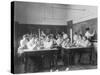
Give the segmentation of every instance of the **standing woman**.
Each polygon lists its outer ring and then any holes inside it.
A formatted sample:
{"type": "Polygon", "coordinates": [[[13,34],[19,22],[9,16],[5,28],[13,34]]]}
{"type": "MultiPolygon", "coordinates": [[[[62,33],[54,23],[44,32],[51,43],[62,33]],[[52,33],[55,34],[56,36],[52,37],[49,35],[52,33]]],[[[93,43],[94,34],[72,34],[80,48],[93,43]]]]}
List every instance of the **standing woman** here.
{"type": "Polygon", "coordinates": [[[86,32],[85,35],[87,39],[91,41],[93,39],[91,39],[95,34],[95,30],[91,35],[90,30],[90,28],[86,28],[86,32]]]}

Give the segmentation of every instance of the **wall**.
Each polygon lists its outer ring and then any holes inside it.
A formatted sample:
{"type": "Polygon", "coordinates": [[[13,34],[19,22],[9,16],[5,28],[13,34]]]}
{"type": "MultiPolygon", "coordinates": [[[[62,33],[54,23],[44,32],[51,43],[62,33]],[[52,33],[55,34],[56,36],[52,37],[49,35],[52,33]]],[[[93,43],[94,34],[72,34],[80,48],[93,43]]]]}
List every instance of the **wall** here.
{"type": "Polygon", "coordinates": [[[67,25],[67,21],[72,20],[73,20],[73,23],[77,23],[80,22],[93,18],[97,17],[97,7],[95,6],[78,5],[60,4],[56,4],[46,3],[42,3],[26,2],[15,2],[14,12],[15,16],[14,14],[14,20],[20,23],[25,24],[38,24],[53,25],[67,25]]]}

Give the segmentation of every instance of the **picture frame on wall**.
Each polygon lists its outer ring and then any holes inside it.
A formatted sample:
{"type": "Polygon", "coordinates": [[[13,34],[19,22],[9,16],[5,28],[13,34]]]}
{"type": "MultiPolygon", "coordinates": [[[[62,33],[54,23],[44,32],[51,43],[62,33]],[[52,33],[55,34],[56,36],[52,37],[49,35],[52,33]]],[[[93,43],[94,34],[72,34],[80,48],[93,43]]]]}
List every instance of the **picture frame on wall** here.
{"type": "Polygon", "coordinates": [[[97,45],[98,40],[97,35],[98,37],[97,28],[98,24],[97,23],[98,18],[97,13],[97,6],[80,5],[66,4],[49,3],[33,2],[16,1],[12,1],[11,4],[11,73],[16,74],[29,73],[48,72],[70,71],[77,70],[97,69],[97,52],[98,54],[97,45]]]}

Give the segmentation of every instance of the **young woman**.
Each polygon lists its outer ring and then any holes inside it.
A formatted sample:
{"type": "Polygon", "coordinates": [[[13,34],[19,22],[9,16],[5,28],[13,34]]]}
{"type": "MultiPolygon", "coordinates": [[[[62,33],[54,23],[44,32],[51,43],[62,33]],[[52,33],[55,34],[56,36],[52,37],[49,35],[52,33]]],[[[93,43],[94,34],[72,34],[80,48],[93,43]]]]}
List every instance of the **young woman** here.
{"type": "Polygon", "coordinates": [[[85,35],[88,40],[91,40],[91,36],[92,38],[95,34],[95,30],[91,35],[90,30],[90,28],[86,28],[86,32],[85,35]]]}
{"type": "Polygon", "coordinates": [[[84,36],[82,40],[80,45],[83,47],[87,47],[91,46],[91,44],[87,38],[87,37],[84,36]]]}
{"type": "Polygon", "coordinates": [[[27,49],[27,44],[29,41],[27,35],[23,35],[23,37],[20,41],[20,46],[19,44],[18,52],[19,54],[23,53],[23,50],[26,49],[27,49]]]}

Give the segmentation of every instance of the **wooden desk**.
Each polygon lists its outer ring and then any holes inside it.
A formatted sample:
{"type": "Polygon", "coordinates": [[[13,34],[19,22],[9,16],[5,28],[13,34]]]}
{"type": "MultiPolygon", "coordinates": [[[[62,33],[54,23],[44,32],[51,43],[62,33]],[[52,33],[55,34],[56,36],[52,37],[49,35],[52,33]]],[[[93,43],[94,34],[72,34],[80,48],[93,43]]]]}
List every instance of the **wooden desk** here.
{"type": "Polygon", "coordinates": [[[68,57],[68,64],[69,66],[74,65],[75,65],[74,60],[75,58],[74,57],[77,53],[79,56],[79,64],[81,65],[80,61],[81,59],[82,54],[89,53],[90,55],[90,64],[92,64],[92,56],[94,49],[94,47],[89,47],[85,48],[63,48],[64,53],[63,51],[64,55],[67,55],[68,57]]]}
{"type": "MultiPolygon", "coordinates": [[[[90,64],[92,64],[92,56],[94,48],[95,47],[82,48],[78,48],[75,47],[71,48],[60,48],[56,49],[58,48],[51,49],[47,49],[35,50],[36,51],[30,50],[24,50],[24,53],[21,55],[24,56],[25,62],[25,72],[27,72],[27,67],[28,59],[31,57],[35,57],[33,56],[38,57],[40,57],[37,59],[42,60],[39,62],[43,64],[41,64],[43,68],[44,63],[43,63],[45,58],[47,58],[47,60],[50,59],[50,63],[49,66],[50,64],[50,69],[52,69],[52,64],[54,61],[55,60],[57,62],[58,57],[56,57],[60,55],[62,57],[62,61],[66,64],[63,65],[67,66],[67,67],[72,65],[74,63],[72,63],[74,60],[73,56],[74,58],[75,54],[80,54],[80,58],[81,60],[81,55],[84,53],[89,53],[90,55],[90,64]],[[65,58],[66,56],[67,58],[68,59],[65,58]]],[[[46,61],[45,63],[47,63],[46,61]]]]}
{"type": "Polygon", "coordinates": [[[24,57],[25,61],[25,68],[24,68],[26,73],[27,71],[28,73],[28,68],[27,70],[28,65],[27,65],[30,57],[34,57],[32,58],[36,57],[38,57],[34,59],[34,60],[38,58],[38,60],[42,60],[40,61],[39,61],[38,65],[40,63],[42,65],[39,65],[43,68],[46,68],[43,66],[46,66],[46,62],[47,62],[49,61],[44,62],[44,60],[45,58],[50,60],[50,70],[52,67],[52,65],[55,58],[56,55],[57,57],[58,51],[57,50],[59,49],[55,48],[53,49],[44,49],[33,51],[35,50],[24,50],[23,54],[21,55],[24,57]]]}

